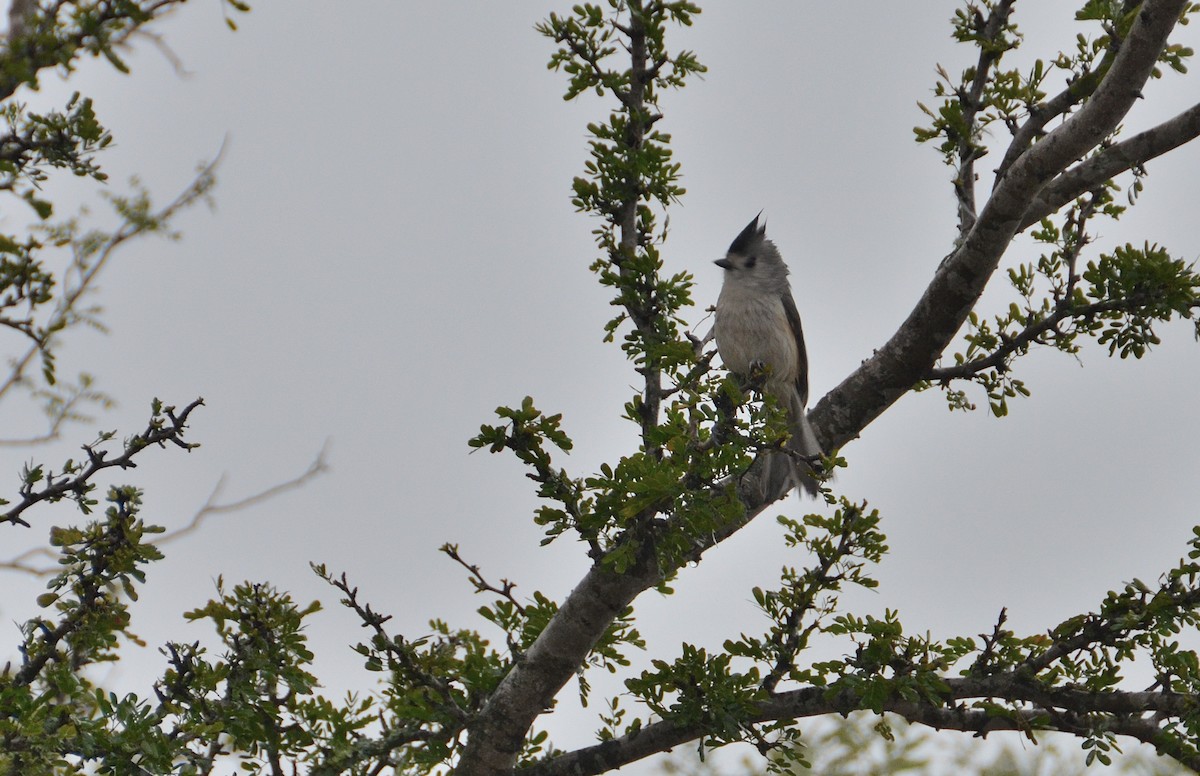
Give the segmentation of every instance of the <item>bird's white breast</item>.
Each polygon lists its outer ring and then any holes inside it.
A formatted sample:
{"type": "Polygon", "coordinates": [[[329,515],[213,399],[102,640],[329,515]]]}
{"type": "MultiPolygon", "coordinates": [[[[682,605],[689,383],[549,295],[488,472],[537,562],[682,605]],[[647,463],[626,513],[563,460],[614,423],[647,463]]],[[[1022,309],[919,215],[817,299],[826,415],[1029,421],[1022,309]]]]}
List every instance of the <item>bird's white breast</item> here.
{"type": "Polygon", "coordinates": [[[756,290],[725,283],[716,305],[715,336],[719,353],[725,366],[737,374],[748,375],[756,362],[771,368],[770,382],[780,384],[793,383],[797,378],[799,354],[793,330],[785,312],[781,298],[777,296],[765,296],[756,290]]]}

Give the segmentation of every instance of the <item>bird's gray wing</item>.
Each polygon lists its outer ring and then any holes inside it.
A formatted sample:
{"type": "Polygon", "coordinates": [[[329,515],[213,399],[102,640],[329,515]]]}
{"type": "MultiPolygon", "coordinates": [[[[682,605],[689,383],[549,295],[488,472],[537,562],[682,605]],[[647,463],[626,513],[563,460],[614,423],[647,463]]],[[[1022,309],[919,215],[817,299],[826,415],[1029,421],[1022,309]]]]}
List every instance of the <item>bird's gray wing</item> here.
{"type": "Polygon", "coordinates": [[[807,405],[808,393],[808,369],[806,349],[800,317],[793,298],[790,293],[783,293],[782,301],[786,316],[796,342],[798,359],[796,386],[802,405],[807,405]]]}

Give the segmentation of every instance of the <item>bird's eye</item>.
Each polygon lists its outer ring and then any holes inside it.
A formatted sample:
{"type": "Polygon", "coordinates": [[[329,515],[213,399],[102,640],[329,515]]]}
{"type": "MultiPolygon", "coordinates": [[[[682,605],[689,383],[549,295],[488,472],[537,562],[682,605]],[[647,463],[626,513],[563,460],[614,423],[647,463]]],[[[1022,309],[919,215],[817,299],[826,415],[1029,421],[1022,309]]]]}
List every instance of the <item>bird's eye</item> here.
{"type": "Polygon", "coordinates": [[[757,259],[757,255],[751,255],[745,258],[745,268],[752,268],[755,266],[757,259]]]}

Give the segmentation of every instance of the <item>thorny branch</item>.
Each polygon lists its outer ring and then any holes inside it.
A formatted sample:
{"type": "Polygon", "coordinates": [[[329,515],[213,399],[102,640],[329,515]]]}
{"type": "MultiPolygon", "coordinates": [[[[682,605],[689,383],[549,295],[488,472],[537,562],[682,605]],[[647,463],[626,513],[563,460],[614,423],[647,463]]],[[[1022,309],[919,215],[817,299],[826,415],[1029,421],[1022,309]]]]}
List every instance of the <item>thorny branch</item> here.
{"type": "MultiPolygon", "coordinates": [[[[373,641],[386,655],[389,661],[394,661],[408,675],[415,678],[423,685],[437,692],[442,702],[442,707],[462,723],[467,721],[469,713],[459,705],[449,681],[426,671],[409,656],[403,637],[393,637],[382,627],[392,616],[376,613],[369,604],[360,603],[358,599],[358,588],[350,584],[344,572],[338,577],[324,574],[321,568],[317,572],[344,594],[343,603],[354,611],[360,618],[362,627],[368,628],[375,636],[373,641]]],[[[414,724],[414,728],[419,728],[419,724],[414,724]]]]}
{"type": "Polygon", "coordinates": [[[154,445],[164,447],[169,442],[189,452],[197,445],[182,441],[187,421],[192,411],[203,404],[203,399],[197,398],[176,415],[174,407],[163,407],[166,423],[159,418],[152,420],[144,431],[126,440],[123,452],[114,458],[107,458],[107,452],[91,445],[83,445],[87,460],[73,476],[48,476],[45,487],[35,490],[32,482],[28,481],[21,488],[21,501],[0,515],[0,523],[8,522],[29,527],[29,523],[20,517],[28,508],[42,501],[57,501],[68,496],[84,499],[92,486],[91,480],[101,470],[115,467],[124,469],[137,467],[133,458],[143,450],[154,445]]]}
{"type": "Polygon", "coordinates": [[[782,627],[772,637],[776,661],[763,680],[761,686],[768,694],[774,694],[777,686],[795,666],[796,657],[807,645],[809,637],[821,624],[821,610],[817,609],[817,617],[802,628],[803,619],[818,606],[818,597],[829,592],[843,577],[834,571],[851,553],[857,532],[855,523],[858,512],[854,512],[841,526],[837,547],[831,552],[818,555],[816,567],[807,569],[803,577],[803,584],[798,601],[793,605],[782,627]]]}
{"type": "Polygon", "coordinates": [[[520,614],[525,615],[525,607],[511,594],[517,585],[509,580],[502,578],[498,587],[488,582],[482,573],[478,565],[468,563],[460,556],[457,545],[451,544],[445,544],[441,547],[441,551],[468,571],[470,575],[469,579],[477,593],[491,592],[497,595],[509,602],[520,614]]]}

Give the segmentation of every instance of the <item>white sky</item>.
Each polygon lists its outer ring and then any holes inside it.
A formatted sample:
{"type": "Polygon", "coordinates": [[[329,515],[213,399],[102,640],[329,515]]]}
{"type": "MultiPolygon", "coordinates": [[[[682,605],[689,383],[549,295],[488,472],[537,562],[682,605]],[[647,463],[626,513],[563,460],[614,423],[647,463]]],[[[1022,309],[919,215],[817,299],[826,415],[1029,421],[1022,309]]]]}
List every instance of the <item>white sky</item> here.
{"type": "MultiPolygon", "coordinates": [[[[498,407],[530,394],[545,412],[561,412],[578,449],[559,463],[581,476],[635,448],[635,428],[617,418],[638,377],[601,331],[613,311],[587,268],[595,256],[588,219],[571,211],[568,186],[586,159],[585,123],[606,116],[610,105],[592,95],[564,104],[562,75],[545,70],[552,45],[532,31],[550,3],[328,3],[261,3],[229,33],[216,3],[190,4],[158,28],[192,75],[182,79],[147,40],[136,44],[131,78],[89,61],[65,88],[50,77],[34,105],[60,104],[72,88],[90,95],[118,142],[104,160],[116,191],[135,172],[165,203],[230,136],[213,212],[199,208],[179,220],[182,242],[149,241],[123,253],[101,283],[110,335],[79,332],[59,358],[64,376],[90,371],[121,405],[32,457],[53,462],[69,456],[98,428],[140,431],[153,396],[182,405],[200,394],[208,404],[192,417],[196,453],[151,452],[124,478],[147,489],[145,518],[172,526],[184,524],[224,473],[232,499],[300,473],[329,438],[331,472],[304,489],[240,514],[214,519],[151,570],[134,628],[153,645],[204,636],[178,615],[210,598],[214,579],[268,581],[328,607],[309,627],[329,696],[372,682],[348,647],[364,634],[307,566],[313,560],[347,572],[400,632],[419,637],[433,616],[490,633],[462,571],[435,549],[450,540],[488,575],[561,599],[587,569],[585,550],[568,539],[539,550],[532,485],[515,459],[468,453],[467,441],[498,407]]],[[[971,51],[949,39],[954,2],[844,4],[715,2],[671,46],[695,50],[711,71],[684,91],[661,98],[688,194],[672,214],[666,269],[696,274],[698,311],[715,301],[722,276],[711,263],[760,208],[789,265],[809,344],[814,398],[836,385],[895,330],[948,249],[956,227],[948,173],[935,150],[912,141],[940,61],[953,73],[970,63],[971,51]]],[[[843,450],[851,465],[837,484],[881,510],[892,552],[876,571],[881,590],[844,598],[859,615],[898,608],[909,632],[943,637],[988,632],[1003,606],[1018,633],[1036,632],[1098,605],[1105,592],[1136,576],[1151,582],[1182,555],[1196,519],[1199,350],[1186,323],[1160,328],[1163,345],[1141,362],[1123,362],[1089,346],[1079,358],[1036,352],[1017,367],[1034,396],[1013,403],[1009,418],[948,413],[940,393],[907,396],[843,450]]],[[[675,657],[682,639],[717,649],[725,638],[765,627],[748,590],[776,583],[778,567],[805,561],[782,548],[772,514],[802,509],[793,497],[681,575],[674,598],[643,597],[639,623],[654,656],[675,657]]],[[[1190,147],[1152,164],[1142,203],[1119,223],[1097,223],[1097,247],[1156,240],[1190,262],[1200,255],[1198,150],[1190,147]]],[[[1028,60],[1073,45],[1069,3],[1018,5],[1028,60]]],[[[1126,127],[1138,131],[1189,106],[1197,90],[1175,74],[1148,87],[1126,127]]],[[[548,723],[560,749],[590,744],[596,724],[575,712],[571,685],[548,723]]],[[[9,623],[27,618],[42,582],[8,574],[0,614],[9,623]]],[[[162,659],[150,648],[117,667],[112,681],[144,694],[162,659]]],[[[65,509],[34,512],[31,540],[8,528],[13,555],[54,523],[78,519],[65,509]]],[[[29,452],[6,451],[0,467],[14,478],[29,452]]],[[[29,408],[9,405],[6,427],[27,429],[29,408]]],[[[987,299],[1007,306],[1006,289],[997,284],[987,299]]],[[[1180,38],[1198,46],[1195,24],[1180,38]]],[[[1008,261],[1037,258],[1020,249],[1008,261]]]]}

